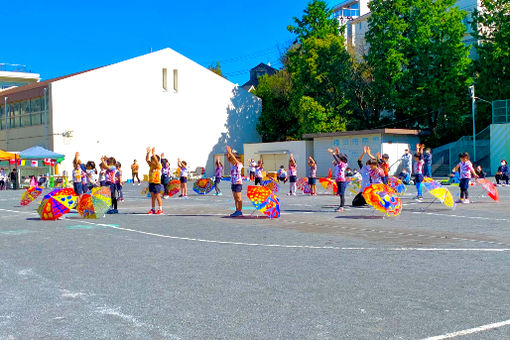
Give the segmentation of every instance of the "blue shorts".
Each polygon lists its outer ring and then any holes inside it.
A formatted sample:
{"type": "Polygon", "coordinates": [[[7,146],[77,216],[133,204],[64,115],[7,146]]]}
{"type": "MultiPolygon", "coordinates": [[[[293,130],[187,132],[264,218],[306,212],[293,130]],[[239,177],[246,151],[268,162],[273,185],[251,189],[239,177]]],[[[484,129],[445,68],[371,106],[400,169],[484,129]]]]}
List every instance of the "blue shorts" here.
{"type": "Polygon", "coordinates": [[[237,193],[241,193],[242,191],[242,184],[232,184],[231,187],[232,192],[237,193]]]}
{"type": "Polygon", "coordinates": [[[82,195],[83,193],[83,184],[80,182],[76,183],[73,183],[73,188],[76,194],[78,195],[82,195]]]}
{"type": "Polygon", "coordinates": [[[187,183],[187,179],[188,181],[187,177],[180,177],[180,182],[181,184],[186,183],[187,183]]]}
{"type": "Polygon", "coordinates": [[[294,183],[297,182],[297,176],[289,176],[289,181],[290,183],[294,183]]]}
{"type": "Polygon", "coordinates": [[[383,184],[388,185],[389,178],[387,177],[389,176],[384,176],[382,177],[381,178],[381,179],[383,183],[383,184]]]}
{"type": "Polygon", "coordinates": [[[460,182],[459,185],[460,189],[464,190],[468,190],[469,188],[470,183],[470,179],[468,178],[463,178],[461,180],[460,178],[460,182]]]}
{"type": "Polygon", "coordinates": [[[337,187],[337,195],[344,195],[345,193],[346,187],[347,189],[348,182],[344,181],[336,181],[337,187]]]}
{"type": "Polygon", "coordinates": [[[419,183],[423,182],[423,180],[424,178],[422,174],[415,174],[415,183],[419,183]]]}
{"type": "Polygon", "coordinates": [[[162,189],[162,185],[160,184],[150,183],[149,186],[149,192],[152,193],[156,194],[160,194],[160,193],[162,189]]]}
{"type": "Polygon", "coordinates": [[[309,177],[308,180],[308,185],[316,185],[316,178],[314,177],[309,177]]]}

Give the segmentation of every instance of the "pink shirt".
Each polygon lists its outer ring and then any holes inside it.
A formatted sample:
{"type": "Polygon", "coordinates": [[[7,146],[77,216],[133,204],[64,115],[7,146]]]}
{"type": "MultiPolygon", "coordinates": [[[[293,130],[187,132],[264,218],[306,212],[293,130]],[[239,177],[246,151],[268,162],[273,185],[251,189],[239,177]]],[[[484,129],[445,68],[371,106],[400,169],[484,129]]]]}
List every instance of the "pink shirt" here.
{"type": "Polygon", "coordinates": [[[236,163],[238,164],[232,166],[231,173],[231,183],[234,184],[242,184],[242,180],[241,171],[243,167],[244,166],[240,163],[236,163]]]}
{"type": "Polygon", "coordinates": [[[337,182],[344,182],[346,181],[345,172],[346,169],[348,165],[349,164],[341,161],[335,165],[335,178],[337,182]]]}
{"type": "Polygon", "coordinates": [[[377,169],[371,169],[369,170],[370,182],[373,184],[377,184],[382,183],[382,177],[384,176],[384,172],[383,169],[379,168],[375,168],[377,169]]]}
{"type": "Polygon", "coordinates": [[[315,164],[314,166],[310,166],[309,173],[309,177],[314,178],[316,178],[317,174],[317,167],[315,164]]]}
{"type": "Polygon", "coordinates": [[[288,168],[289,170],[289,176],[297,176],[297,166],[295,165],[290,165],[290,163],[288,168]]]}
{"type": "Polygon", "coordinates": [[[474,171],[474,169],[472,164],[469,160],[465,162],[460,162],[459,165],[460,178],[463,179],[468,179],[472,178],[472,172],[470,171],[474,171]]]}
{"type": "Polygon", "coordinates": [[[415,161],[413,170],[415,174],[423,174],[423,172],[424,160],[420,160],[416,162],[415,161]]]}

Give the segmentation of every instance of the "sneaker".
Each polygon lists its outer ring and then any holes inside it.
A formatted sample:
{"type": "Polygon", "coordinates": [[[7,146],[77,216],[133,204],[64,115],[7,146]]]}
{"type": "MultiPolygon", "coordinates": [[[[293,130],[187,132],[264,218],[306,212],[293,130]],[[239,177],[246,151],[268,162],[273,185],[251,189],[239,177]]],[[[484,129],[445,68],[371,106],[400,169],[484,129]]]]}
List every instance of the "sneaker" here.
{"type": "Polygon", "coordinates": [[[155,213],[156,215],[160,215],[164,213],[163,212],[162,209],[158,209],[155,213]]]}
{"type": "Polygon", "coordinates": [[[462,202],[465,204],[470,204],[471,203],[469,199],[466,199],[462,202]]]}
{"type": "Polygon", "coordinates": [[[170,196],[164,196],[163,199],[170,199],[170,196]]]}
{"type": "Polygon", "coordinates": [[[223,196],[223,194],[221,192],[216,195],[220,196],[223,196]]]}
{"type": "Polygon", "coordinates": [[[118,214],[118,209],[113,209],[113,213],[112,211],[113,214],[118,214]]]}
{"type": "Polygon", "coordinates": [[[181,194],[177,197],[181,197],[180,198],[185,196],[181,194]]]}
{"type": "Polygon", "coordinates": [[[106,214],[113,214],[114,213],[114,209],[111,209],[107,211],[106,214]]]}
{"type": "Polygon", "coordinates": [[[238,217],[243,215],[244,214],[240,211],[235,211],[234,213],[229,216],[232,217],[238,217]]]}
{"type": "Polygon", "coordinates": [[[150,214],[148,215],[153,214],[156,212],[154,211],[156,210],[152,209],[146,214],[150,214]]]}
{"type": "Polygon", "coordinates": [[[423,197],[418,195],[414,198],[417,200],[421,200],[422,198],[423,197]]]}
{"type": "Polygon", "coordinates": [[[292,193],[289,192],[287,195],[290,196],[292,196],[292,193]]]}
{"type": "Polygon", "coordinates": [[[459,200],[455,202],[459,204],[460,204],[464,203],[464,199],[459,199],[459,200]]]}
{"type": "Polygon", "coordinates": [[[337,212],[341,213],[345,211],[344,210],[343,207],[339,207],[337,210],[337,212]]]}

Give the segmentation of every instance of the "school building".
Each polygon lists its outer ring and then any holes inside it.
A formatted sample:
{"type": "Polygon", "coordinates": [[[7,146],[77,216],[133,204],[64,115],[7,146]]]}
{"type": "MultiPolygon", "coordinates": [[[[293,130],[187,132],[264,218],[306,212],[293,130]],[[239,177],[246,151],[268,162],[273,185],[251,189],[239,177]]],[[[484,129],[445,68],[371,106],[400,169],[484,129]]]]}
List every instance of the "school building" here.
{"type": "Polygon", "coordinates": [[[261,110],[260,99],[236,85],[171,49],[168,48],[107,66],[0,91],[0,150],[18,151],[37,145],[65,155],[65,160],[59,169],[69,171],[75,152],[80,151],[82,161],[93,160],[97,163],[102,155],[113,156],[122,163],[125,177],[130,177],[130,166],[135,158],[139,161],[141,174],[149,172],[145,160],[145,148],[153,145],[158,153],[164,152],[174,168],[178,157],[187,162],[190,169],[206,165],[208,175],[214,172],[214,155],[224,153],[227,145],[241,152],[244,144],[261,141],[255,127],[261,110]]]}
{"type": "MultiPolygon", "coordinates": [[[[318,176],[323,177],[328,175],[329,169],[333,170],[332,158],[327,149],[336,147],[348,156],[349,167],[358,169],[357,160],[363,151],[363,146],[369,146],[374,157],[378,152],[389,155],[391,168],[390,173],[395,174],[401,170],[400,160],[406,149],[414,151],[416,143],[420,143],[420,131],[407,129],[375,129],[373,130],[347,131],[341,132],[310,134],[305,134],[302,141],[295,141],[271,143],[256,143],[244,145],[244,166],[247,167],[251,158],[256,159],[263,158],[265,171],[275,171],[283,164],[287,169],[288,161],[288,156],[292,153],[297,162],[298,168],[298,176],[303,177],[308,176],[307,160],[309,156],[314,157],[318,165],[318,176]]],[[[365,155],[365,160],[369,159],[365,155]]]]}

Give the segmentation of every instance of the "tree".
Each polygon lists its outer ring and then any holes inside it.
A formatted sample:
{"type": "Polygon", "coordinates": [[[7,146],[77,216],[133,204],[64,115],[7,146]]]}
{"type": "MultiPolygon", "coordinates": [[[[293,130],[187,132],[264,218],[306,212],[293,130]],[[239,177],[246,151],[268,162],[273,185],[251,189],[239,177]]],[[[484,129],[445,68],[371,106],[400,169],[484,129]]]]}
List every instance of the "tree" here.
{"type": "Polygon", "coordinates": [[[471,80],[468,71],[470,66],[469,49],[462,40],[466,32],[463,22],[467,13],[454,6],[456,0],[372,0],[369,5],[372,12],[369,22],[370,29],[365,38],[370,46],[367,58],[368,65],[373,69],[374,85],[379,108],[391,112],[394,126],[427,129],[433,134],[429,142],[434,144],[448,141],[463,134],[465,125],[463,113],[469,112],[469,102],[467,90],[471,80]],[[443,134],[446,128],[449,134],[443,134]]]}
{"type": "Polygon", "coordinates": [[[208,69],[211,71],[224,78],[226,78],[222,73],[221,67],[219,61],[217,61],[215,66],[212,65],[208,66],[208,69]]]}
{"type": "Polygon", "coordinates": [[[299,132],[304,133],[340,131],[345,130],[346,123],[348,116],[352,115],[352,110],[349,106],[350,102],[349,89],[349,79],[351,64],[350,56],[346,50],[343,35],[339,35],[338,22],[332,17],[332,13],[323,0],[313,0],[308,5],[301,19],[293,18],[297,26],[289,26],[288,30],[297,35],[296,43],[286,52],[285,66],[292,80],[292,90],[291,107],[298,115],[299,132]]]}
{"type": "Polygon", "coordinates": [[[257,130],[262,138],[263,142],[282,141],[296,139],[300,139],[298,128],[296,124],[297,118],[295,114],[291,109],[290,105],[292,93],[292,85],[290,77],[286,70],[282,70],[271,76],[265,75],[259,78],[259,83],[254,92],[255,95],[262,99],[262,111],[257,126],[257,130]]]}
{"type": "MultiPolygon", "coordinates": [[[[472,29],[474,38],[479,42],[475,46],[478,56],[474,63],[476,95],[489,100],[510,99],[510,3],[506,0],[482,0],[482,9],[473,13],[472,29]]],[[[491,123],[491,109],[489,105],[478,105],[477,112],[477,123],[480,126],[485,126],[491,123]]]]}

